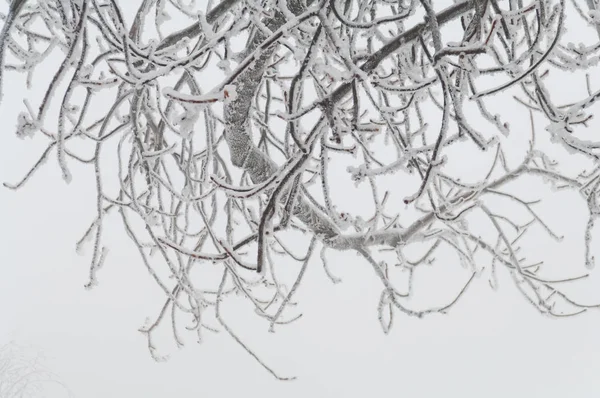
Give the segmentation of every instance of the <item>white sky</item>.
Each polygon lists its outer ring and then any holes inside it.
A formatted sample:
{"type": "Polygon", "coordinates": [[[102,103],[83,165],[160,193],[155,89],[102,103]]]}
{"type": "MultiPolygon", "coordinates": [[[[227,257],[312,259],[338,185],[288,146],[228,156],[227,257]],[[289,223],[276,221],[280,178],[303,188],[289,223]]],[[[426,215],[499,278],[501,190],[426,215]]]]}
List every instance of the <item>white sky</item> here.
{"type": "MultiPolygon", "coordinates": [[[[394,327],[388,336],[383,335],[376,316],[381,285],[369,265],[350,252],[329,256],[332,270],[344,283],[331,285],[318,261],[313,261],[297,297],[304,318],[270,335],[267,324],[240,312],[238,306],[224,307],[224,316],[262,358],[281,375],[299,377],[293,382],[277,382],[226,334],[205,334],[205,342],[198,346],[188,334],[185,347],[178,351],[169,339],[161,340],[158,352],[172,356],[166,363],[155,363],[148,353],[145,336],[137,331],[147,317],[154,317],[164,299],[117,222],[108,226],[106,233],[111,252],[99,274],[99,284],[93,291],[85,291],[89,258],[75,254],[75,244],[93,217],[95,199],[91,169],[72,167],[73,183],[64,184],[54,156],[19,193],[0,188],[0,345],[12,340],[35,347],[47,357],[47,365],[77,398],[133,397],[229,397],[241,394],[266,397],[353,397],[399,395],[410,397],[600,397],[600,311],[591,311],[577,318],[555,320],[543,317],[519,295],[507,274],[500,271],[500,290],[494,293],[484,277],[475,281],[461,301],[446,316],[434,315],[419,320],[396,314],[394,327]]],[[[0,182],[19,180],[43,148],[38,139],[21,141],[13,134],[17,114],[21,112],[24,89],[20,75],[7,74],[0,117],[6,127],[0,137],[0,182]]],[[[553,227],[567,236],[561,245],[546,246],[547,239],[533,244],[535,254],[555,265],[558,270],[582,269],[584,207],[568,212],[568,194],[554,194],[549,203],[554,214],[553,227]]],[[[461,268],[452,260],[437,259],[438,278],[429,284],[428,293],[443,292],[448,285],[448,276],[461,268]]],[[[578,301],[590,303],[600,301],[598,272],[576,292],[578,301]]],[[[49,388],[47,398],[67,397],[64,391],[49,388]]],[[[557,89],[569,94],[570,79],[557,89]]],[[[526,117],[510,124],[529,126],[526,117]]],[[[568,75],[574,84],[581,85],[582,78],[568,75]]],[[[440,304],[448,297],[439,294],[440,304]]]]}

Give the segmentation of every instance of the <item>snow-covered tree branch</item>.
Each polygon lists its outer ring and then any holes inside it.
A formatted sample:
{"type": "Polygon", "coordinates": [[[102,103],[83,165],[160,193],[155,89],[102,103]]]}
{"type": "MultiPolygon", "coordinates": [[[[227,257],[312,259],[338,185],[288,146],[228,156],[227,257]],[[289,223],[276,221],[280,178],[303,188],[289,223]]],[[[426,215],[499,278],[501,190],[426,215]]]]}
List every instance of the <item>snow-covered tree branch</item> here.
{"type": "Polygon", "coordinates": [[[447,312],[482,275],[496,288],[496,273],[507,272],[524,298],[542,314],[558,317],[572,316],[600,306],[581,302],[561,287],[587,278],[589,271],[550,277],[527,236],[544,236],[557,244],[561,239],[550,214],[537,209],[552,193],[536,188],[525,194],[513,184],[545,182],[554,190],[570,190],[578,195],[578,203],[560,210],[587,209],[588,220],[582,232],[582,261],[590,271],[594,264],[594,224],[600,214],[600,142],[593,116],[600,93],[593,74],[600,58],[600,8],[595,0],[457,0],[452,3],[427,0],[232,0],[199,2],[180,0],[140,0],[131,14],[119,0],[12,0],[1,36],[2,81],[15,72],[26,73],[32,96],[17,119],[17,136],[47,142],[46,149],[20,180],[3,185],[18,191],[53,156],[66,182],[72,182],[71,168],[85,166],[94,171],[96,212],[76,249],[91,245],[88,289],[101,282],[100,266],[110,260],[102,231],[109,220],[118,220],[166,299],[157,316],[140,330],[146,335],[151,355],[161,360],[151,336],[160,325],[171,328],[176,343],[182,345],[184,327],[202,341],[205,331],[225,330],[275,376],[281,379],[226,322],[220,307],[222,301],[239,294],[272,331],[301,317],[293,297],[307,268],[320,262],[333,282],[339,281],[327,264],[327,255],[340,251],[355,251],[379,278],[382,291],[377,312],[384,333],[390,331],[395,313],[417,316],[447,312]],[[425,308],[412,304],[414,276],[439,262],[462,264],[463,281],[445,303],[425,308]],[[581,87],[575,100],[564,101],[555,86],[565,76],[581,87]],[[584,24],[587,34],[574,42],[568,36],[569,27],[584,24]],[[342,193],[344,184],[365,194],[353,199],[342,193]],[[516,105],[530,123],[514,125],[516,105]],[[47,65],[60,55],[60,63],[49,79],[47,65]],[[570,167],[553,159],[560,152],[570,167]]]}

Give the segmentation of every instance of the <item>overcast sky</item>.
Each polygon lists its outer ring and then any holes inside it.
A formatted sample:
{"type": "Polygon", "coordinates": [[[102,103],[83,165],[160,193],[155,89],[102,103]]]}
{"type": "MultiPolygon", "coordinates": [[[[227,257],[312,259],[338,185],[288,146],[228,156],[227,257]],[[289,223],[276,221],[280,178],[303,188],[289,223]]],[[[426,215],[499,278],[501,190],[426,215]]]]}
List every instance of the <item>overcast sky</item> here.
{"type": "MultiPolygon", "coordinates": [[[[353,253],[340,253],[330,257],[332,271],[344,282],[333,286],[316,260],[312,262],[297,298],[304,316],[296,323],[268,334],[268,325],[225,305],[224,316],[262,358],[281,375],[298,377],[294,382],[278,382],[225,334],[205,334],[205,342],[200,346],[187,334],[185,347],[178,350],[168,338],[158,346],[159,353],[171,356],[167,362],[157,363],[149,355],[145,336],[137,331],[147,317],[155,317],[164,297],[148,274],[134,248],[130,246],[118,222],[109,223],[105,232],[111,251],[99,275],[99,285],[89,292],[82,287],[88,280],[88,257],[75,254],[75,245],[94,215],[93,169],[72,167],[73,181],[68,185],[63,182],[54,155],[51,159],[19,193],[0,187],[0,346],[13,340],[45,355],[47,365],[77,398],[136,397],[230,397],[240,394],[265,397],[377,397],[385,395],[413,397],[600,397],[600,311],[590,311],[580,317],[556,320],[541,316],[517,291],[507,273],[499,272],[499,291],[493,292],[485,278],[477,279],[460,302],[446,315],[433,315],[420,320],[396,314],[394,329],[386,337],[380,329],[376,310],[382,286],[370,266],[353,253]]],[[[4,128],[0,138],[0,182],[20,180],[44,148],[42,140],[20,140],[14,135],[16,116],[23,108],[21,101],[25,92],[22,76],[10,72],[5,80],[0,115],[4,128]]],[[[532,244],[536,257],[552,263],[558,270],[583,269],[583,232],[586,210],[582,201],[566,193],[554,193],[547,203],[554,215],[552,226],[566,236],[562,243],[547,246],[547,239],[532,244]],[[565,203],[581,207],[567,212],[565,203]]],[[[436,267],[438,278],[428,288],[433,297],[439,292],[439,303],[447,302],[448,281],[462,278],[456,263],[439,259],[436,267]]],[[[600,302],[598,270],[575,294],[579,301],[589,303],[600,302]]],[[[47,398],[62,398],[69,394],[55,386],[48,386],[47,398]]],[[[510,124],[528,126],[524,112],[521,117],[510,124]]],[[[573,87],[566,81],[560,88],[567,97],[573,87]]],[[[582,80],[571,75],[573,86],[582,80]]],[[[595,245],[600,242],[596,228],[595,245]]]]}

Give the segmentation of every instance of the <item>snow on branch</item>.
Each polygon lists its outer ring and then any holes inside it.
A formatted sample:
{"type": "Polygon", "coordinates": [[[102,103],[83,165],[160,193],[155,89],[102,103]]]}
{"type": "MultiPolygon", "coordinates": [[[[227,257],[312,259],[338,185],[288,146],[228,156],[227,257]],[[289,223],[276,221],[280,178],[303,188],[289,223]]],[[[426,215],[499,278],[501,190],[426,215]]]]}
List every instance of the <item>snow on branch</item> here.
{"type": "Polygon", "coordinates": [[[1,78],[25,72],[28,86],[38,88],[15,119],[15,135],[47,144],[35,164],[7,188],[20,189],[53,155],[67,182],[75,165],[94,169],[95,213],[77,246],[78,252],[90,245],[89,289],[102,282],[102,266],[112,264],[105,237],[106,222],[120,222],[124,240],[137,249],[142,264],[160,288],[165,301],[157,316],[141,328],[153,358],[164,359],[153,339],[156,328],[169,327],[178,346],[191,331],[200,343],[208,332],[224,330],[274,376],[284,380],[244,342],[244,336],[230,326],[221,304],[225,300],[244,300],[271,332],[300,318],[302,305],[294,300],[308,263],[321,262],[332,282],[339,282],[337,272],[351,272],[350,267],[327,262],[337,251],[354,251],[382,284],[377,316],[385,334],[393,327],[394,313],[416,316],[448,313],[483,275],[496,288],[500,271],[508,274],[524,299],[541,313],[556,317],[573,316],[599,307],[577,301],[562,285],[586,280],[595,262],[596,221],[600,213],[600,147],[594,115],[598,108],[597,66],[600,59],[598,12],[593,1],[570,9],[564,0],[522,2],[461,0],[443,8],[429,0],[304,0],[192,2],[147,0],[133,12],[118,1],[47,0],[32,2],[12,1],[0,38],[1,78]],[[557,245],[562,241],[554,217],[537,204],[551,202],[554,195],[539,188],[516,192],[515,185],[539,183],[576,193],[579,201],[560,210],[568,213],[579,205],[587,209],[580,260],[583,272],[569,265],[570,275],[551,276],[543,255],[526,237],[533,235],[557,245]],[[458,264],[455,290],[440,305],[422,306],[411,300],[416,290],[437,289],[413,281],[424,267],[435,267],[439,258],[458,264]],[[560,88],[566,81],[580,90],[567,100],[560,88]],[[581,42],[569,42],[569,29],[579,29],[581,42]],[[562,152],[561,162],[550,157],[562,152]]]}

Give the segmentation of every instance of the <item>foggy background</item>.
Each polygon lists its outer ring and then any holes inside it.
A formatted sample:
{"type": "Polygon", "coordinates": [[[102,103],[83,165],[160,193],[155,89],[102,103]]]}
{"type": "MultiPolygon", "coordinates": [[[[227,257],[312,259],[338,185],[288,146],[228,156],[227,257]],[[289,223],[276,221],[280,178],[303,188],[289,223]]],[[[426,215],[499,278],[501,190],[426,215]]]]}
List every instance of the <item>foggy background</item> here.
{"type": "MultiPolygon", "coordinates": [[[[205,343],[197,345],[193,335],[184,335],[186,346],[179,350],[169,338],[157,341],[158,354],[171,356],[167,362],[157,363],[148,354],[146,337],[138,331],[147,317],[154,318],[163,302],[163,295],[144,267],[136,249],[125,236],[118,218],[112,216],[106,224],[105,241],[111,251],[98,275],[99,285],[89,292],[82,287],[88,280],[89,257],[76,255],[75,245],[95,215],[93,170],[72,162],[73,181],[68,186],[63,180],[53,154],[25,187],[16,193],[0,186],[0,346],[12,341],[31,347],[46,356],[45,365],[68,387],[73,396],[82,398],[131,397],[229,397],[241,395],[268,397],[366,397],[393,396],[422,397],[600,397],[600,311],[594,310],[575,318],[551,319],[543,316],[520,296],[505,269],[498,267],[499,291],[492,291],[485,275],[477,279],[448,315],[432,315],[418,320],[396,312],[392,331],[386,337],[381,330],[376,311],[382,286],[369,265],[352,252],[328,255],[332,272],[344,282],[332,285],[315,254],[296,297],[303,317],[291,325],[278,327],[275,333],[268,333],[268,324],[224,303],[224,317],[259,356],[282,376],[297,376],[294,382],[278,382],[225,333],[205,333],[205,343]]],[[[552,193],[541,185],[519,185],[548,200],[546,209],[552,215],[551,226],[566,238],[558,245],[545,238],[529,245],[533,257],[546,260],[565,275],[583,272],[583,231],[587,210],[582,199],[573,193],[552,193]]],[[[24,76],[10,72],[5,75],[0,115],[4,132],[0,135],[0,182],[14,182],[20,179],[45,148],[45,139],[21,140],[14,135],[17,114],[23,110],[24,76]]],[[[457,293],[456,279],[465,274],[454,258],[447,261],[438,257],[430,276],[438,279],[423,292],[435,298],[439,290],[440,304],[448,301],[448,291],[457,293]]],[[[600,303],[600,271],[596,270],[589,280],[578,285],[573,297],[584,303],[600,303]]],[[[512,126],[525,126],[513,131],[519,153],[529,138],[529,115],[523,110],[510,120],[512,126]]],[[[564,91],[564,97],[581,95],[583,75],[565,75],[552,88],[564,91]]],[[[70,396],[65,390],[52,384],[44,397],[55,398],[70,396]]],[[[497,105],[505,110],[517,106],[512,100],[497,105]]],[[[540,140],[546,123],[537,123],[540,140]]],[[[597,257],[599,239],[597,227],[594,234],[597,257]]],[[[592,87],[599,88],[600,78],[592,78],[592,87]]]]}

